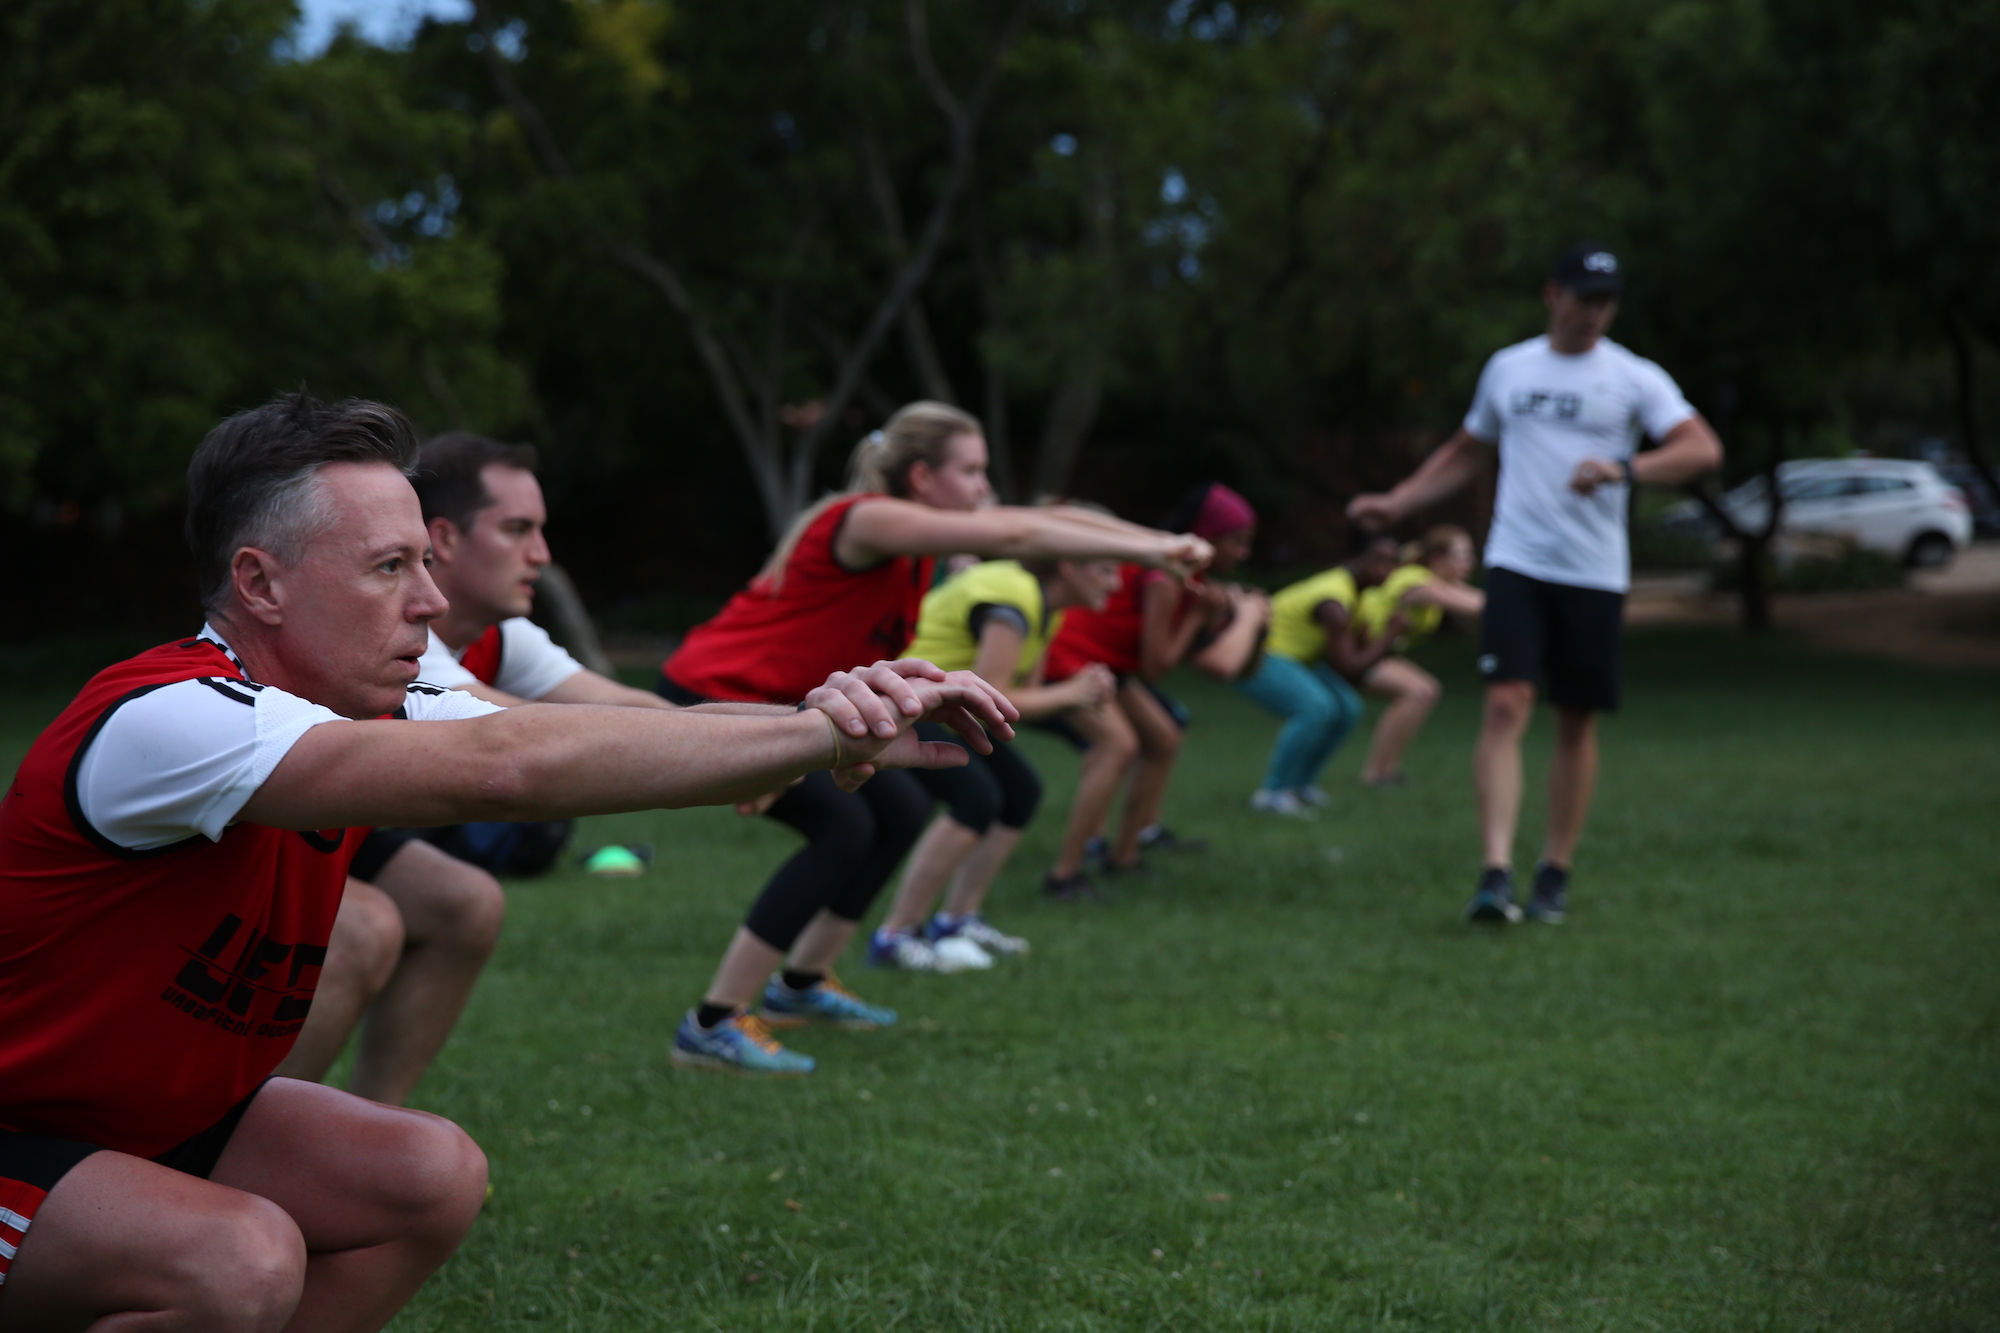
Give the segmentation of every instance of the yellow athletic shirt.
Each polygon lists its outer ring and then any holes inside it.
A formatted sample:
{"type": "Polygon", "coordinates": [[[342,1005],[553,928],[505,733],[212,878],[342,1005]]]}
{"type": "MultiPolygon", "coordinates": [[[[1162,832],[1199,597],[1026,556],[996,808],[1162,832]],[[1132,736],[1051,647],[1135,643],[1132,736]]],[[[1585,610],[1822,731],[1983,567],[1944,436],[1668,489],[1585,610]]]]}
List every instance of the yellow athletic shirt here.
{"type": "Polygon", "coordinates": [[[1315,663],[1324,659],[1326,641],[1325,630],[1315,613],[1320,604],[1335,601],[1353,614],[1358,603],[1358,591],[1351,573],[1345,566],[1338,566],[1282,589],[1271,598],[1271,622],[1266,645],[1267,650],[1303,663],[1315,663]]]}
{"type": "Polygon", "coordinates": [[[1030,675],[1062,623],[1062,612],[1049,613],[1040,581],[1015,560],[986,561],[966,569],[928,593],[922,602],[915,635],[903,656],[925,659],[946,670],[971,670],[976,660],[979,642],[971,624],[974,611],[982,605],[1013,608],[1026,620],[1027,628],[1013,681],[994,683],[1013,685],[1030,675]]]}
{"type": "MultiPolygon", "coordinates": [[[[1397,568],[1382,585],[1362,591],[1357,619],[1371,639],[1379,638],[1404,595],[1411,590],[1431,582],[1435,576],[1429,568],[1420,564],[1409,564],[1397,568]]],[[[1401,606],[1408,628],[1398,643],[1406,645],[1436,631],[1442,621],[1442,607],[1426,604],[1401,606]]]]}

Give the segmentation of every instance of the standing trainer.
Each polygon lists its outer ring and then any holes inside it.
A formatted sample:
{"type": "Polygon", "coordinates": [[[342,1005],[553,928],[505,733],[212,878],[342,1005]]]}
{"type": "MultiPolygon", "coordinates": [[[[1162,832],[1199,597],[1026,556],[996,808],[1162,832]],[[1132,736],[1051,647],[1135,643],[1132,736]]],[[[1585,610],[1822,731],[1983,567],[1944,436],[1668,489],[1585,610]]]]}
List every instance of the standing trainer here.
{"type": "Polygon", "coordinates": [[[1720,466],[1723,448],[1662,368],[1606,338],[1623,287],[1619,260],[1601,245],[1578,244],[1562,252],[1542,293],[1549,313],[1547,333],[1494,353],[1481,375],[1471,408],[1459,430],[1388,494],[1358,496],[1348,507],[1349,518],[1370,528],[1388,527],[1458,491],[1478,474],[1487,445],[1499,446],[1498,492],[1485,557],[1488,568],[1479,665],[1488,687],[1474,766],[1484,868],[1466,915],[1473,921],[1518,922],[1511,857],[1523,787],[1521,744],[1540,687],[1557,711],[1557,747],[1550,766],[1547,826],[1527,912],[1538,920],[1556,924],[1565,917],[1570,864],[1588,812],[1597,770],[1596,717],[1619,705],[1622,613],[1629,580],[1627,501],[1634,482],[1674,485],[1720,466]],[[1640,453],[1642,435],[1658,446],[1640,453]]]}

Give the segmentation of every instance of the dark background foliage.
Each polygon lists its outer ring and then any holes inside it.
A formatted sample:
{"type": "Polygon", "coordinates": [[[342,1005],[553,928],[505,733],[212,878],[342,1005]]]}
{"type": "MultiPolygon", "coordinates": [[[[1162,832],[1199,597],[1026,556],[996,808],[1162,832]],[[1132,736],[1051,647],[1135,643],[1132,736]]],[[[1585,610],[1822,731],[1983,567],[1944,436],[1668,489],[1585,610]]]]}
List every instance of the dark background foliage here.
{"type": "Polygon", "coordinates": [[[1344,499],[1395,478],[1454,423],[1488,352],[1539,330],[1538,282],[1554,250],[1585,235],[1618,247],[1631,273],[1619,340],[1666,365],[1724,434],[1738,476],[1785,452],[1907,451],[1929,438],[1978,454],[2000,328],[2000,4],[1917,0],[1526,0],[1489,6],[1429,0],[1023,0],[1016,6],[962,0],[484,0],[469,23],[428,23],[403,50],[343,38],[311,60],[289,52],[290,0],[20,0],[0,13],[0,498],[14,637],[118,626],[176,632],[193,610],[176,509],[185,457],[216,417],[295,386],[397,401],[426,427],[482,429],[542,446],[558,554],[613,623],[668,628],[741,582],[796,505],[838,481],[846,449],[902,400],[948,396],[984,417],[1007,493],[1071,492],[1153,519],[1198,479],[1228,479],[1266,511],[1265,561],[1297,567],[1342,550],[1344,499]]]}

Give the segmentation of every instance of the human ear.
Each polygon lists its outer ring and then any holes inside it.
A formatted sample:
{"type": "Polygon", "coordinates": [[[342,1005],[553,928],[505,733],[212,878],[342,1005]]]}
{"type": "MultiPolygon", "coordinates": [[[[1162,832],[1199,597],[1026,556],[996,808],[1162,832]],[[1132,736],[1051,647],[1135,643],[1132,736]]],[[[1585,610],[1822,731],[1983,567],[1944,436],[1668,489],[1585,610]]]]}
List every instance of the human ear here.
{"type": "Polygon", "coordinates": [[[434,561],[438,563],[449,563],[455,554],[456,545],[463,535],[452,520],[439,516],[432,519],[427,526],[434,561]]]}
{"type": "Polygon", "coordinates": [[[271,554],[253,547],[238,548],[231,562],[231,581],[237,600],[254,619],[268,627],[282,624],[284,616],[283,566],[271,554]]]}

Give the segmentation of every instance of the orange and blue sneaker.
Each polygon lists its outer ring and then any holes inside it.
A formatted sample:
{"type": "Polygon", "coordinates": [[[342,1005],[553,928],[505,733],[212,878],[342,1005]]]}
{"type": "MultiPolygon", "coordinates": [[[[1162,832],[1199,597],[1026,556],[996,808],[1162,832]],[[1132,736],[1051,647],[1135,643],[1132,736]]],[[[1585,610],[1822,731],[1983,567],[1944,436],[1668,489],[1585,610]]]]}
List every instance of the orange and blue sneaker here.
{"type": "Polygon", "coordinates": [[[741,1009],[709,1028],[700,1027],[695,1011],[690,1010],[678,1027],[670,1054],[671,1062],[678,1067],[780,1076],[809,1074],[816,1064],[811,1057],[788,1050],[773,1038],[764,1020],[741,1009]]]}
{"type": "Polygon", "coordinates": [[[785,983],[781,973],[773,975],[762,996],[762,1018],[770,1028],[787,1028],[816,1023],[854,1030],[871,1030],[893,1025],[899,1020],[895,1010],[865,1002],[848,990],[830,973],[813,985],[802,989],[794,989],[785,983]]]}

